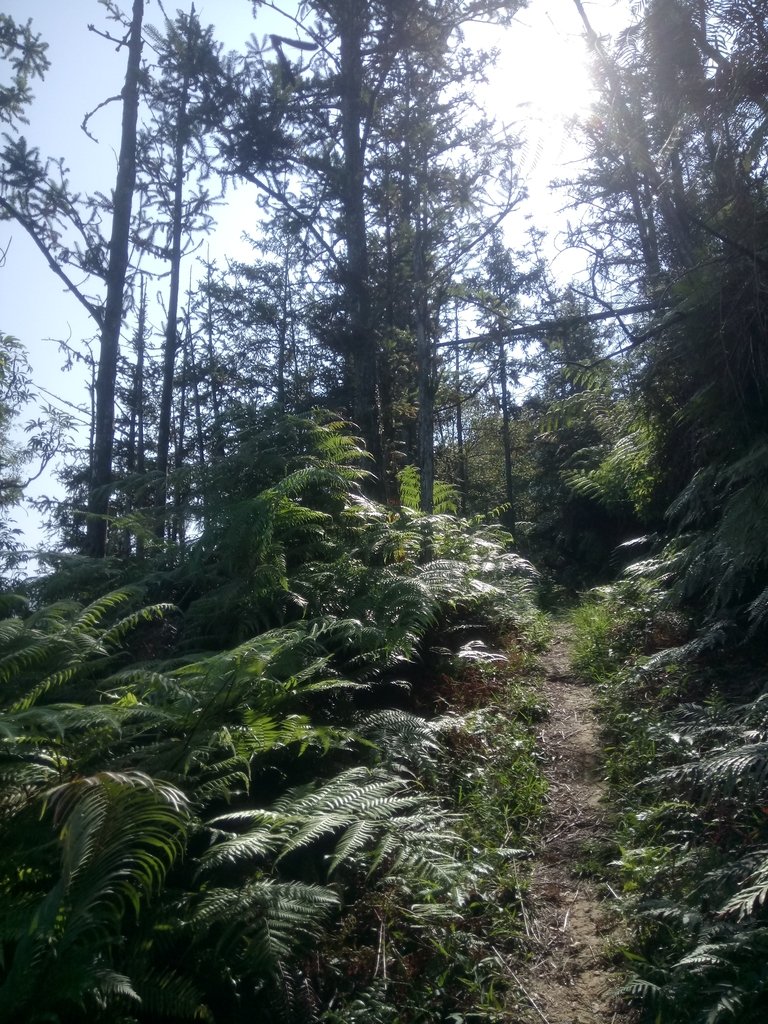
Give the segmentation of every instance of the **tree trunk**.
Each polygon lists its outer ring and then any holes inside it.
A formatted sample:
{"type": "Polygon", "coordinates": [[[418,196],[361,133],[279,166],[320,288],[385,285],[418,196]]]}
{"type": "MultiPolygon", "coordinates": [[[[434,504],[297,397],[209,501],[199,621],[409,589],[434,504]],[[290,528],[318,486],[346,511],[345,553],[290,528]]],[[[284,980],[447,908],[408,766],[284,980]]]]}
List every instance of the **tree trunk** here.
{"type": "MultiPolygon", "coordinates": [[[[630,189],[630,196],[634,205],[637,192],[637,169],[646,177],[653,190],[661,221],[666,229],[669,242],[681,267],[690,268],[695,264],[695,258],[684,197],[669,186],[653,158],[644,123],[641,118],[634,117],[626,98],[620,75],[588,18],[582,0],[573,0],[584,27],[587,39],[597,55],[606,79],[611,105],[621,119],[621,128],[624,133],[626,145],[623,160],[633,176],[635,184],[630,189]]],[[[645,248],[648,239],[643,238],[645,248]]],[[[650,272],[657,269],[651,265],[650,272]]],[[[643,223],[639,217],[638,226],[643,223]]]]}
{"type": "Polygon", "coordinates": [[[96,558],[105,557],[107,544],[107,517],[112,479],[112,462],[114,439],[115,394],[120,334],[123,318],[124,291],[128,265],[131,214],[136,175],[136,143],[139,97],[139,80],[144,0],[134,0],[128,48],[127,70],[122,94],[123,104],[120,151],[114,198],[114,204],[107,276],[107,291],[101,329],[99,366],[96,384],[96,405],[93,456],[91,471],[86,544],[87,553],[96,558]]]}
{"type": "Polygon", "coordinates": [[[179,545],[180,551],[184,553],[186,534],[186,521],[184,513],[184,502],[186,494],[182,492],[181,481],[179,472],[184,464],[185,458],[185,438],[188,413],[188,386],[190,363],[188,356],[189,350],[190,326],[188,317],[182,347],[183,353],[181,382],[177,428],[175,434],[174,467],[177,472],[177,481],[174,488],[173,501],[173,517],[171,531],[171,539],[179,545]]]}
{"type": "Polygon", "coordinates": [[[455,328],[455,352],[454,375],[456,402],[456,430],[458,461],[458,479],[461,515],[465,517],[467,513],[468,497],[468,471],[464,440],[463,417],[463,404],[461,391],[460,338],[458,310],[457,302],[454,306],[455,328]]]}
{"type": "Polygon", "coordinates": [[[511,446],[511,410],[508,383],[508,377],[505,338],[500,333],[499,342],[499,355],[502,419],[502,434],[504,458],[506,502],[508,508],[503,517],[504,523],[510,530],[514,531],[516,515],[515,506],[516,495],[514,490],[512,453],[511,446]]]}
{"type": "Polygon", "coordinates": [[[377,391],[377,347],[372,324],[370,294],[370,276],[365,209],[365,166],[362,134],[363,112],[363,79],[362,46],[365,24],[365,9],[359,0],[347,0],[338,24],[339,35],[342,136],[344,163],[342,198],[347,261],[345,277],[346,306],[349,319],[349,357],[351,365],[353,389],[353,414],[367,446],[373,455],[381,480],[384,471],[380,440],[379,403],[377,391]]]}
{"type": "Polygon", "coordinates": [[[413,264],[414,268],[415,320],[418,406],[418,458],[420,473],[420,502],[422,511],[429,514],[433,513],[434,473],[434,355],[430,328],[426,273],[425,238],[426,216],[423,179],[417,186],[418,193],[413,264]]]}
{"type": "Polygon", "coordinates": [[[213,423],[211,434],[211,444],[212,454],[217,458],[222,459],[225,454],[225,446],[222,431],[222,425],[221,404],[217,376],[214,331],[214,311],[212,293],[212,284],[213,280],[211,263],[209,257],[207,265],[206,288],[206,312],[205,325],[206,351],[208,366],[208,375],[213,423]]]}
{"type": "Polygon", "coordinates": [[[189,76],[185,74],[182,84],[182,91],[177,114],[176,133],[174,149],[174,189],[171,225],[170,276],[168,305],[163,360],[163,375],[158,432],[158,447],[157,466],[159,481],[156,503],[158,517],[156,531],[160,539],[164,537],[168,486],[167,479],[169,461],[175,363],[178,346],[178,311],[182,254],[184,159],[187,141],[186,127],[189,84],[189,76]]]}
{"type": "Polygon", "coordinates": [[[206,451],[203,422],[202,400],[200,393],[200,382],[195,353],[194,337],[191,332],[187,335],[188,355],[192,377],[196,443],[197,447],[197,463],[203,469],[206,463],[206,451]]]}
{"type": "MultiPolygon", "coordinates": [[[[146,344],[146,314],[147,310],[146,283],[142,277],[140,288],[139,312],[136,336],[136,363],[130,400],[129,430],[126,460],[126,468],[129,476],[135,476],[138,470],[142,476],[144,471],[144,368],[146,344]]],[[[131,545],[131,531],[129,527],[125,532],[124,551],[126,556],[130,555],[131,545]]],[[[133,498],[129,496],[126,511],[130,513],[134,508],[133,498]]]]}
{"type": "Polygon", "coordinates": [[[278,328],[278,346],[277,367],[276,398],[277,406],[281,413],[285,413],[287,408],[286,387],[286,371],[288,363],[289,307],[290,277],[290,251],[286,242],[284,249],[281,282],[281,290],[279,298],[280,306],[280,320],[278,328]]]}

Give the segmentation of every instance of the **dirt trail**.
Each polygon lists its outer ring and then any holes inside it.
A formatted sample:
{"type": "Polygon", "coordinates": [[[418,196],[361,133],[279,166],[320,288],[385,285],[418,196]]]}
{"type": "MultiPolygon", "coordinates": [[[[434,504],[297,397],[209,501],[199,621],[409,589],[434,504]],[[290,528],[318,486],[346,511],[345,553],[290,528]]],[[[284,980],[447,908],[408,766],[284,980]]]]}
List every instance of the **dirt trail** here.
{"type": "Polygon", "coordinates": [[[578,863],[584,860],[584,843],[601,837],[605,828],[602,806],[604,787],[599,770],[598,728],[592,708],[593,694],[571,674],[568,626],[558,625],[552,644],[543,659],[545,696],[550,712],[540,731],[540,747],[546,763],[545,773],[550,785],[547,811],[542,831],[543,842],[533,869],[530,890],[531,915],[526,927],[532,944],[532,961],[514,977],[517,984],[515,1024],[604,1024],[608,1022],[627,1024],[631,1018],[620,1010],[611,995],[618,982],[606,961],[605,944],[615,926],[603,896],[593,881],[580,876],[578,863]]]}

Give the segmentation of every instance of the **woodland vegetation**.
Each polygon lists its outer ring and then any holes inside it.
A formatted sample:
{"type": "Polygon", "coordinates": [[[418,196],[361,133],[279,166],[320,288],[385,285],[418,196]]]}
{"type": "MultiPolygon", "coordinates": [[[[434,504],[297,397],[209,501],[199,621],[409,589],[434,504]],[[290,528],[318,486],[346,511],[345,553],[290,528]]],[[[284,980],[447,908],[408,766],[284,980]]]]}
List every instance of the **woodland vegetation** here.
{"type": "Polygon", "coordinates": [[[572,206],[568,242],[585,253],[586,272],[572,283],[554,281],[537,232],[513,251],[504,230],[522,195],[518,140],[479,110],[473,93],[495,57],[467,47],[462,30],[474,21],[513,26],[518,0],[303,0],[280,34],[227,54],[193,9],[165,17],[101,0],[105,38],[125,63],[117,176],[93,196],[72,191],[65,165],[27,142],[24,117],[49,60],[37,29],[1,13],[0,216],[34,239],[42,267],[73,293],[94,324],[90,432],[84,443],[65,414],[45,408],[22,442],[13,428],[36,388],[20,341],[3,336],[0,357],[0,681],[0,1021],[109,1021],[466,1022],[510,1019],[506,957],[524,957],[525,873],[545,795],[531,726],[542,714],[531,677],[551,609],[592,588],[574,615],[578,667],[599,689],[617,839],[585,853],[585,868],[621,893],[632,935],[615,956],[629,974],[624,993],[647,1022],[763,1022],[768,1001],[768,713],[765,666],[768,586],[768,19],[755,0],[650,0],[627,11],[627,29],[610,41],[595,34],[580,0],[574,0],[591,47],[598,100],[576,126],[584,163],[560,189],[572,206]],[[260,229],[250,263],[201,262],[193,255],[214,222],[216,198],[245,181],[258,188],[260,229]],[[57,541],[30,579],[11,517],[29,475],[58,459],[63,496],[44,502],[57,541]]]}

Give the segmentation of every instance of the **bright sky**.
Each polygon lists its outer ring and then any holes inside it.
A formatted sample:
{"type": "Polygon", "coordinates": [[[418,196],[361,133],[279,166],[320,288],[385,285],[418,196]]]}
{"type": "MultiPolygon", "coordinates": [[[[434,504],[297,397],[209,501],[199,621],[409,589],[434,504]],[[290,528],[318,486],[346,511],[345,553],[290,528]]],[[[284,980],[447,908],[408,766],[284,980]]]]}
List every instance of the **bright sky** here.
{"type": "MultiPolygon", "coordinates": [[[[530,196],[526,209],[517,215],[521,238],[525,227],[524,212],[530,213],[536,226],[556,233],[561,200],[552,194],[548,181],[563,173],[564,164],[577,157],[563,130],[566,119],[587,109],[591,91],[581,27],[572,0],[533,0],[507,33],[478,27],[467,36],[468,42],[500,47],[501,57],[487,94],[488,110],[500,120],[524,128],[528,139],[522,168],[530,196]]],[[[102,144],[91,142],[79,128],[85,113],[109,96],[116,96],[122,87],[125,57],[86,28],[90,21],[100,28],[110,27],[97,0],[3,0],[2,10],[21,22],[31,17],[34,27],[49,44],[50,69],[44,81],[35,83],[35,100],[24,135],[45,154],[65,157],[73,187],[83,192],[109,190],[114,183],[116,156],[112,148],[119,133],[120,104],[111,104],[95,116],[90,127],[102,144]]],[[[0,270],[0,331],[17,337],[27,348],[37,385],[78,405],[87,403],[82,372],[63,373],[64,357],[58,352],[57,339],[65,339],[77,346],[94,333],[90,321],[74,298],[66,294],[19,227],[0,222],[0,249],[8,249],[5,264],[0,270]]],[[[226,49],[240,49],[252,33],[260,38],[270,30],[290,34],[284,22],[278,26],[273,15],[263,11],[253,20],[250,0],[197,0],[196,8],[203,24],[213,23],[226,49]]],[[[241,231],[256,227],[253,192],[237,190],[234,204],[219,213],[219,228],[211,244],[212,252],[247,259],[249,250],[240,240],[241,231]]],[[[596,0],[586,6],[598,27],[610,29],[626,6],[624,0],[596,0]]],[[[578,268],[565,256],[557,259],[555,268],[565,278],[578,268]]],[[[148,1],[147,21],[161,20],[157,2],[148,1]]],[[[172,17],[179,4],[167,0],[166,9],[172,17]]],[[[34,536],[32,520],[20,524],[34,536]]],[[[40,481],[39,491],[51,490],[50,482],[40,481]]]]}

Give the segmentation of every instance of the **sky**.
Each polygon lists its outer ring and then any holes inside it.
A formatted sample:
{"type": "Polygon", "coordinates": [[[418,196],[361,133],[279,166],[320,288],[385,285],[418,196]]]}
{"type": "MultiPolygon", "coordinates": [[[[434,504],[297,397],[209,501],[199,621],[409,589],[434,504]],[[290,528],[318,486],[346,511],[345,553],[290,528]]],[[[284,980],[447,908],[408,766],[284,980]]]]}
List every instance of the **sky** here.
{"type": "MultiPolygon", "coordinates": [[[[527,216],[551,233],[548,254],[553,258],[558,250],[558,210],[564,201],[548,186],[577,156],[564,128],[566,120],[587,110],[592,93],[586,50],[573,0],[533,0],[507,32],[476,26],[466,36],[470,45],[498,46],[501,55],[484,97],[491,115],[522,130],[527,139],[521,168],[530,198],[516,215],[509,231],[523,235],[527,216]]],[[[23,134],[46,155],[65,158],[71,184],[79,192],[108,191],[114,182],[120,113],[120,103],[110,103],[94,115],[89,127],[99,142],[90,141],[80,127],[84,115],[105,99],[120,94],[125,58],[107,41],[88,29],[89,22],[104,30],[112,27],[96,0],[3,0],[0,9],[21,22],[31,17],[34,29],[48,42],[51,67],[43,82],[34,83],[35,99],[23,134]]],[[[7,252],[0,270],[0,331],[18,338],[27,350],[42,399],[79,406],[87,403],[84,366],[65,371],[66,358],[57,345],[61,339],[78,349],[94,333],[91,323],[77,301],[66,293],[20,228],[0,221],[0,250],[7,252]]],[[[197,0],[196,9],[202,24],[213,23],[225,49],[241,49],[252,34],[260,39],[270,31],[289,33],[285,21],[263,8],[254,20],[250,0],[197,0]]],[[[257,226],[254,192],[238,188],[230,205],[218,212],[219,225],[211,241],[211,254],[247,259],[248,248],[241,235],[257,226]]],[[[585,5],[598,26],[610,29],[626,7],[622,0],[595,0],[585,5]]],[[[579,269],[571,253],[556,257],[555,270],[564,280],[579,269]]],[[[41,538],[35,517],[20,515],[19,524],[33,544],[41,538]]],[[[146,20],[160,22],[158,0],[147,0],[146,20]]],[[[47,474],[34,486],[38,493],[50,492],[52,484],[47,474]]],[[[171,18],[180,4],[167,0],[166,10],[171,18]]]]}

